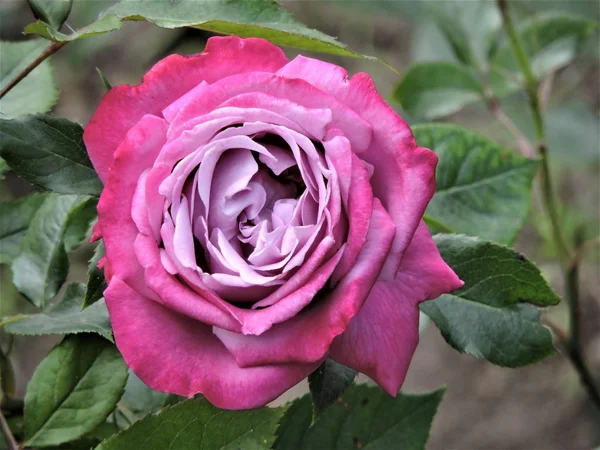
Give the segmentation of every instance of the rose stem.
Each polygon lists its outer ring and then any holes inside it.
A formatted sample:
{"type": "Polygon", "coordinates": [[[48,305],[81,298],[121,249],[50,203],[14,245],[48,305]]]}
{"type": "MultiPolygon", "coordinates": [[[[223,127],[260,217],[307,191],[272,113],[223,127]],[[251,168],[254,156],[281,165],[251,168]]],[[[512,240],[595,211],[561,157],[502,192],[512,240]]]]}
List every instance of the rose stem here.
{"type": "Polygon", "coordinates": [[[549,166],[544,126],[538,90],[539,82],[533,73],[529,60],[509,14],[507,0],[497,0],[497,4],[503,20],[503,28],[508,38],[525,80],[525,86],[535,126],[536,136],[536,150],[540,158],[541,170],[541,186],[544,205],[550,220],[554,241],[557,248],[565,279],[565,288],[569,309],[570,330],[568,336],[556,335],[561,340],[568,356],[575,369],[579,373],[580,379],[593,403],[600,409],[600,392],[589,369],[585,363],[580,336],[580,314],[578,281],[579,261],[576,257],[574,260],[563,236],[556,207],[549,166]]]}

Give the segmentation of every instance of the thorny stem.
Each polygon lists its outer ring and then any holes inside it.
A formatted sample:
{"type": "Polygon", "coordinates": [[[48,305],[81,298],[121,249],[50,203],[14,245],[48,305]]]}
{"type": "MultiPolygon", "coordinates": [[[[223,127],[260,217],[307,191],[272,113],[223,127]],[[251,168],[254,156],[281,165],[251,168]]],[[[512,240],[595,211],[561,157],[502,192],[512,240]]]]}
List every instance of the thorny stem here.
{"type": "Polygon", "coordinates": [[[19,450],[19,446],[4,416],[0,410],[0,427],[5,439],[9,450],[19,450]]]}
{"type": "Polygon", "coordinates": [[[65,45],[69,41],[64,41],[60,42],[54,42],[48,47],[33,61],[22,71],[5,86],[0,92],[0,99],[2,98],[30,73],[46,59],[57,51],[65,45]]]}
{"type": "Polygon", "coordinates": [[[544,205],[550,220],[554,242],[557,248],[564,274],[566,295],[569,308],[570,327],[569,336],[557,335],[563,342],[567,355],[577,372],[591,400],[600,408],[600,392],[590,371],[583,358],[583,351],[580,336],[580,317],[578,280],[579,268],[578,260],[571,257],[571,253],[563,236],[557,211],[550,173],[542,112],[538,90],[539,82],[533,73],[528,57],[525,51],[508,12],[508,0],[496,0],[503,20],[503,27],[525,80],[525,87],[534,121],[536,134],[536,149],[540,158],[541,170],[541,186],[544,205]]]}

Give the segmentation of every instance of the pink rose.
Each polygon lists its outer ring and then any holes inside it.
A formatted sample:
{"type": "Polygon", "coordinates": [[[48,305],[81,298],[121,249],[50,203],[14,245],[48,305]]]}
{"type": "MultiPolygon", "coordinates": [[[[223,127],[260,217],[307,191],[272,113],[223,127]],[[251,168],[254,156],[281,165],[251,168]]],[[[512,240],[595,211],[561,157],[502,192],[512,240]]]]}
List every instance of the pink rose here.
{"type": "Polygon", "coordinates": [[[102,237],[106,246],[105,271],[109,286],[105,293],[116,342],[128,365],[150,388],[186,396],[201,393],[218,408],[239,409],[261,407],[306,377],[328,357],[368,375],[393,396],[399,391],[418,340],[418,303],[458,288],[463,284],[441,258],[421,217],[435,190],[436,154],[416,145],[408,125],[380,98],[369,76],[361,72],[350,79],[342,67],[300,56],[289,62],[279,48],[264,40],[217,37],[210,39],[203,53],[189,57],[172,55],[157,63],[137,86],[120,85],[108,91],[85,130],[84,138],[92,161],[104,185],[95,237],[102,237]]]}

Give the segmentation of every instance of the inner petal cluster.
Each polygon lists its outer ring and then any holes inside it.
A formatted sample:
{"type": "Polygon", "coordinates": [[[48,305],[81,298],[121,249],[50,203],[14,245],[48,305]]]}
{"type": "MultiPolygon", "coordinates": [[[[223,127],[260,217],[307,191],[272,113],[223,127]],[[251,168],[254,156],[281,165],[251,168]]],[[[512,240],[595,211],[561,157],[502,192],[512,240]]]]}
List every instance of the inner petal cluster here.
{"type": "MultiPolygon", "coordinates": [[[[339,217],[339,198],[332,198],[332,172],[320,143],[303,134],[282,125],[260,122],[243,122],[224,127],[176,163],[170,175],[161,184],[158,191],[166,198],[161,231],[165,266],[181,266],[173,269],[192,287],[208,287],[226,300],[252,302],[269,295],[294,274],[326,234],[330,234],[339,217]]],[[[252,308],[268,306],[257,302],[252,308]]]]}

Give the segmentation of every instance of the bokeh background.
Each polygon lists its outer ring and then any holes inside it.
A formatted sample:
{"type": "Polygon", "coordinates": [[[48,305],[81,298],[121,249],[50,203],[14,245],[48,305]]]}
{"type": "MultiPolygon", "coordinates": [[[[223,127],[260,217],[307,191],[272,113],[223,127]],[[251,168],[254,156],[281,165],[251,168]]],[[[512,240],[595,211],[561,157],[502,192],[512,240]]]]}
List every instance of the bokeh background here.
{"type": "MultiPolygon", "coordinates": [[[[587,399],[576,374],[565,357],[559,354],[536,365],[515,370],[500,368],[450,349],[433,325],[424,324],[420,343],[403,389],[408,392],[418,392],[446,385],[448,389],[434,422],[428,449],[591,449],[600,446],[600,414],[587,399]]],[[[554,74],[546,84],[545,109],[552,168],[560,197],[563,224],[571,240],[577,235],[592,238],[600,234],[600,86],[599,43],[597,33],[587,44],[574,63],[554,74]]],[[[418,61],[453,61],[452,51],[431,17],[436,5],[453,0],[325,1],[284,0],[280,2],[297,20],[338,38],[355,51],[382,58],[401,71],[418,61]]],[[[171,53],[191,54],[201,51],[210,34],[197,30],[164,30],[147,23],[128,23],[121,31],[72,43],[51,58],[61,96],[54,113],[85,124],[105,91],[96,69],[100,69],[111,84],[137,84],[153,63],[171,53]]],[[[600,377],[600,254],[595,247],[584,259],[581,276],[582,330],[588,362],[600,377]]],[[[527,224],[515,247],[537,263],[556,290],[561,293],[560,275],[546,217],[541,209],[538,193],[534,192],[532,210],[527,224]]],[[[517,22],[535,15],[556,12],[600,20],[600,2],[596,0],[511,0],[511,10],[517,22]]],[[[19,391],[22,395],[34,368],[59,338],[15,338],[13,352],[19,391]]],[[[510,148],[516,147],[513,138],[482,104],[474,104],[442,121],[458,123],[496,140],[510,148]]],[[[419,118],[406,116],[391,99],[391,93],[400,76],[378,62],[311,54],[346,67],[350,73],[365,71],[372,75],[380,92],[411,123],[419,123],[419,118]]],[[[0,0],[0,38],[4,40],[27,40],[20,30],[33,19],[25,0],[0,0]]],[[[28,312],[28,304],[11,287],[9,267],[0,266],[0,315],[28,312]]],[[[524,95],[516,94],[502,102],[503,109],[526,136],[533,138],[533,128],[524,95]]],[[[73,29],[90,23],[113,1],[76,0],[68,23],[73,29]]],[[[10,174],[0,188],[0,199],[16,198],[32,191],[33,187],[10,174]]],[[[83,247],[72,258],[72,278],[85,281],[90,248],[83,247]]],[[[455,4],[476,27],[478,18],[473,9],[478,0],[454,0],[455,4]]],[[[567,326],[567,307],[562,304],[548,312],[554,322],[567,326]]],[[[280,401],[305,392],[307,387],[301,383],[280,401]]],[[[299,52],[285,49],[291,58],[299,52]]]]}

